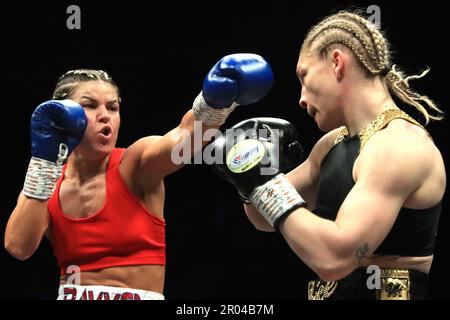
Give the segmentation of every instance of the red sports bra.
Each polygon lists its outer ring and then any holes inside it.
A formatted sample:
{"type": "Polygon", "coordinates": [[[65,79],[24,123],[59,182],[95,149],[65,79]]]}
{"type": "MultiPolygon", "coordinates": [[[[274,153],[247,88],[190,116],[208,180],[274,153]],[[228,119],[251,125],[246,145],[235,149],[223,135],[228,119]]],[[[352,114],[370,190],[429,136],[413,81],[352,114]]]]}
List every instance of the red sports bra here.
{"type": "Polygon", "coordinates": [[[96,213],[86,218],[75,219],[68,216],[63,213],[59,199],[59,192],[66,168],[65,166],[54,193],[50,199],[48,205],[51,222],[50,231],[54,252],[61,270],[62,275],[66,274],[70,265],[78,266],[83,271],[100,269],[117,266],[142,265],[150,264],[165,265],[165,220],[155,216],[145,208],[128,188],[123,180],[119,170],[120,159],[125,149],[115,148],[111,154],[106,168],[106,197],[102,208],[96,213]]]}

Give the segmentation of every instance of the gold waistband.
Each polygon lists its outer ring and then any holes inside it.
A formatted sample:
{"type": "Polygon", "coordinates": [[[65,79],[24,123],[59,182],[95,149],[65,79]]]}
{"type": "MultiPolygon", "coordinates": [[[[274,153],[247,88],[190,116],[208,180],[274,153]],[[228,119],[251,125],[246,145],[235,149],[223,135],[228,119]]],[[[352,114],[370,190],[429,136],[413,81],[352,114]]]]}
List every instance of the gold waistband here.
{"type": "MultiPolygon", "coordinates": [[[[410,280],[409,271],[406,269],[380,269],[378,284],[374,288],[377,300],[410,300],[410,280]]],[[[314,280],[308,282],[308,300],[322,300],[327,299],[334,294],[339,285],[339,281],[330,281],[314,280]]],[[[372,275],[368,274],[368,278],[372,275]]]]}
{"type": "Polygon", "coordinates": [[[378,300],[410,300],[410,283],[409,270],[405,269],[381,269],[381,288],[376,291],[378,300]]]}
{"type": "Polygon", "coordinates": [[[323,300],[328,298],[333,294],[337,287],[338,283],[338,281],[327,281],[317,280],[313,280],[308,282],[308,300],[323,300]]]}

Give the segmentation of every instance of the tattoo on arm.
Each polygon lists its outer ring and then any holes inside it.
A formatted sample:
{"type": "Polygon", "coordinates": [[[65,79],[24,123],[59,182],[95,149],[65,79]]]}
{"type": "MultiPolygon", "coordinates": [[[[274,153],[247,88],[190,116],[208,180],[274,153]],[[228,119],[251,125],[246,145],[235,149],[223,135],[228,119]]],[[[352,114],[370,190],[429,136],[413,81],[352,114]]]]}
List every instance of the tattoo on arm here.
{"type": "Polygon", "coordinates": [[[362,264],[362,260],[367,257],[367,254],[369,250],[368,245],[366,242],[365,244],[357,249],[356,253],[356,257],[358,260],[358,264],[360,265],[362,264]]]}

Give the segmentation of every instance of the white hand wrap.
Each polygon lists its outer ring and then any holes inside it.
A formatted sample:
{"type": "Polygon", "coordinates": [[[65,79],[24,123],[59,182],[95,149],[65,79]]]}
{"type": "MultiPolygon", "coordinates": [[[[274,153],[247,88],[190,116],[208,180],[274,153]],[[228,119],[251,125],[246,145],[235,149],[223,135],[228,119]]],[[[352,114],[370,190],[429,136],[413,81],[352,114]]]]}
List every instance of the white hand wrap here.
{"type": "Polygon", "coordinates": [[[207,125],[222,125],[228,117],[229,115],[238,105],[237,103],[233,102],[231,106],[227,108],[218,108],[218,109],[210,107],[206,102],[203,97],[202,92],[195,98],[192,109],[195,119],[201,121],[207,125]]]}
{"type": "Polygon", "coordinates": [[[65,144],[61,144],[57,162],[53,162],[46,160],[34,157],[31,158],[28,168],[24,184],[23,193],[28,197],[41,200],[47,200],[52,196],[58,180],[61,175],[64,160],[67,158],[68,150],[67,146],[65,144]]]}
{"type": "Polygon", "coordinates": [[[285,214],[292,211],[292,209],[305,205],[306,203],[289,181],[284,174],[279,174],[272,179],[261,186],[254,189],[250,196],[250,200],[257,210],[269,223],[273,228],[274,226],[277,230],[279,219],[285,214]]]}

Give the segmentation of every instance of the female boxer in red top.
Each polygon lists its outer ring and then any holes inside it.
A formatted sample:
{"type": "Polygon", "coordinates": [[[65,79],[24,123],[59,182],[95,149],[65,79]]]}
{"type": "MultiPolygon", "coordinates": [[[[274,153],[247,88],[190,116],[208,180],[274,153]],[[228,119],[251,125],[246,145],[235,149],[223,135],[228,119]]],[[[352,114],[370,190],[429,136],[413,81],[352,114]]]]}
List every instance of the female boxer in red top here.
{"type": "Polygon", "coordinates": [[[252,54],[234,54],[222,58],[210,71],[204,81],[202,91],[194,101],[192,109],[185,114],[179,126],[162,136],[151,136],[140,139],[124,150],[115,147],[120,125],[120,92],[112,79],[105,71],[80,69],[67,72],[58,81],[52,100],[43,103],[36,108],[31,119],[32,154],[23,189],[8,222],[5,234],[5,247],[10,254],[21,260],[29,258],[36,250],[45,233],[50,239],[61,270],[61,279],[58,299],[163,299],[165,265],[164,202],[163,178],[184,165],[172,160],[172,149],[181,143],[193,145],[194,121],[202,121],[202,130],[218,128],[237,105],[255,103],[269,92],[273,81],[270,67],[262,57],[252,54]]]}

